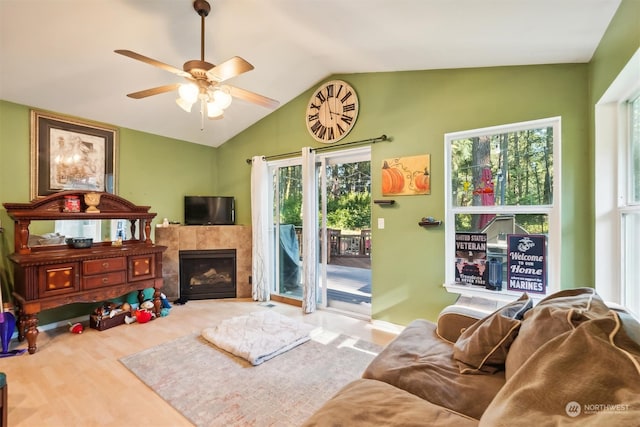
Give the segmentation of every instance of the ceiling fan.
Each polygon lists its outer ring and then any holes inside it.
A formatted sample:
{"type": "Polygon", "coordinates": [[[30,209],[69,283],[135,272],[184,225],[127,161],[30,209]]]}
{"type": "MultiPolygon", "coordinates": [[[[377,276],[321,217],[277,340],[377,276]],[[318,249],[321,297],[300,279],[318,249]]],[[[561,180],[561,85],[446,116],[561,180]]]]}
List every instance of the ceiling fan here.
{"type": "Polygon", "coordinates": [[[139,99],[176,90],[179,96],[176,102],[185,111],[190,112],[193,105],[200,100],[202,118],[206,114],[210,119],[219,119],[223,117],[224,110],[231,104],[233,97],[254,103],[267,108],[275,108],[280,104],[276,100],[236,87],[221,83],[227,80],[254,69],[253,65],[241,57],[235,56],[216,66],[204,60],[205,17],[210,13],[210,4],[205,0],[194,0],[193,5],[194,9],[201,18],[201,41],[200,60],[190,60],[184,63],[182,70],[167,64],[129,50],[115,50],[116,53],[138,60],[165,70],[187,79],[189,83],[179,84],[169,84],[127,94],[130,98],[139,99]]]}

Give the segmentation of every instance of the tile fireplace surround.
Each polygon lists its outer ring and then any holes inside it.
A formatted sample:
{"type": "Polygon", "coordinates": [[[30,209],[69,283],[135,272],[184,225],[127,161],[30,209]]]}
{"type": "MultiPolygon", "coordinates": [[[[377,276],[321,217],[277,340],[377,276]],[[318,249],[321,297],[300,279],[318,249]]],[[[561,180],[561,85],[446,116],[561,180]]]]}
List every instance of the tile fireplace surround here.
{"type": "Polygon", "coordinates": [[[238,298],[251,298],[251,286],[249,279],[251,274],[252,240],[251,227],[240,225],[210,226],[189,226],[171,225],[167,227],[156,227],[154,240],[157,245],[167,246],[168,248],[163,255],[163,274],[164,284],[162,290],[170,301],[179,297],[180,289],[179,250],[236,249],[236,285],[238,298]]]}

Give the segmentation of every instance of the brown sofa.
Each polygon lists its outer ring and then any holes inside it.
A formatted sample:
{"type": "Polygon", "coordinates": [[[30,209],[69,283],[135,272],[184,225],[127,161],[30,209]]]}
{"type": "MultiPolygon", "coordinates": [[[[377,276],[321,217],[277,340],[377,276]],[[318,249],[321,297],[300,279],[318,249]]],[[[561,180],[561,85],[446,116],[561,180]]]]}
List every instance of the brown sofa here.
{"type": "Polygon", "coordinates": [[[534,306],[527,294],[484,318],[477,312],[454,306],[446,308],[440,315],[437,324],[424,320],[415,320],[373,360],[359,379],[347,385],[305,422],[304,426],[521,426],[569,425],[590,426],[639,426],[640,420],[640,324],[623,310],[611,310],[590,287],[562,291],[547,297],[534,306]]]}

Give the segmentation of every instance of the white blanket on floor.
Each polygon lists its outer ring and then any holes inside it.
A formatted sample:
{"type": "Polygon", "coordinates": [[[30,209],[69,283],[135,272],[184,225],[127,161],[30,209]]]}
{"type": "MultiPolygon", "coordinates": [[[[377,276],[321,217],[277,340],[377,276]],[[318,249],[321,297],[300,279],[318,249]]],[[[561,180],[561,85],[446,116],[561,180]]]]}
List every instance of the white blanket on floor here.
{"type": "Polygon", "coordinates": [[[215,327],[203,329],[200,335],[208,341],[224,350],[247,360],[253,365],[258,365],[305,342],[310,339],[310,333],[315,327],[279,314],[271,310],[262,310],[246,315],[226,319],[215,327]]]}

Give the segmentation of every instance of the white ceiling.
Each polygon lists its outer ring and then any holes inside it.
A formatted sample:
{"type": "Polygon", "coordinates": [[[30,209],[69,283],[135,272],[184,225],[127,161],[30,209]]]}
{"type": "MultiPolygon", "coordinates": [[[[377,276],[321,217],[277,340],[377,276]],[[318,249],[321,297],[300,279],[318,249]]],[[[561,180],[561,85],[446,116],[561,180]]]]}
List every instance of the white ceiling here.
{"type": "MultiPolygon", "coordinates": [[[[332,74],[559,63],[583,63],[589,61],[621,0],[211,0],[212,11],[206,19],[205,60],[216,64],[237,54],[255,65],[255,70],[229,80],[230,84],[276,99],[283,105],[332,74]]],[[[229,107],[223,120],[207,121],[201,132],[198,108],[187,114],[175,104],[176,93],[167,93],[139,100],[129,99],[125,94],[162,85],[181,82],[181,78],[168,72],[114,53],[114,49],[128,49],[180,68],[185,61],[200,58],[200,18],[193,9],[191,0],[0,0],[0,99],[151,133],[211,146],[219,146],[272,111],[238,99],[229,107]]]]}

